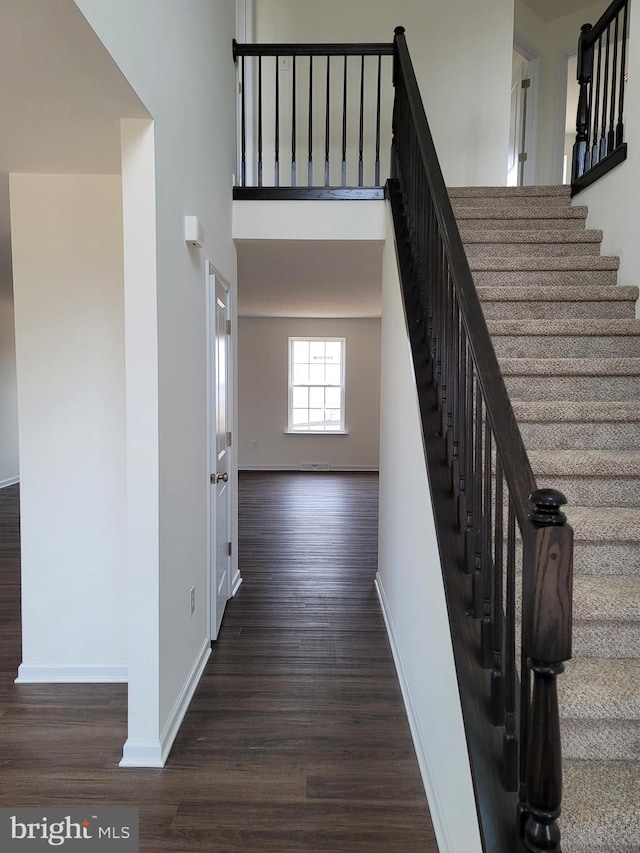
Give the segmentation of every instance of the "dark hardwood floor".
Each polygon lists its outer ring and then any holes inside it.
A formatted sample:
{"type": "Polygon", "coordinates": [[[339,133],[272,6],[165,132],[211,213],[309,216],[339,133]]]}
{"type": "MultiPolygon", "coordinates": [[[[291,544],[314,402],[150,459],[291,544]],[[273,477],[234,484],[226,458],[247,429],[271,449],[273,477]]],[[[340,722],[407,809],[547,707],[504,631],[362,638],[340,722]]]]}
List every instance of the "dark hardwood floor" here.
{"type": "Polygon", "coordinates": [[[142,851],[243,851],[277,853],[435,853],[437,849],[382,618],[373,587],[376,565],[377,477],[364,474],[240,474],[240,563],[244,581],[235,599],[229,602],[221,634],[164,770],[122,770],[117,767],[126,733],[126,690],[121,685],[13,685],[20,654],[18,486],[0,490],[0,805],[140,805],[142,851]]]}

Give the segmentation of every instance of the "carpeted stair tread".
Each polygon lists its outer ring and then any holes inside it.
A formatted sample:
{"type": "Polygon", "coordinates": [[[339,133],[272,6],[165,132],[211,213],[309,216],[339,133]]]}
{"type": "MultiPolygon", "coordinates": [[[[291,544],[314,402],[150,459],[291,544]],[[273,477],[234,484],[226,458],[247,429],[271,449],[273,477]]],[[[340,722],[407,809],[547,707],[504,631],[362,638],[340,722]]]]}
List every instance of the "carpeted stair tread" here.
{"type": "Polygon", "coordinates": [[[597,285],[589,288],[567,286],[567,287],[542,286],[526,287],[511,287],[506,279],[503,285],[487,286],[481,286],[476,289],[481,301],[530,302],[535,302],[539,300],[547,302],[618,301],[635,301],[640,293],[640,289],[636,286],[597,285]]]}
{"type": "Polygon", "coordinates": [[[620,719],[629,720],[640,719],[640,659],[635,658],[619,659],[608,659],[605,665],[600,659],[583,658],[567,661],[564,675],[558,678],[558,693],[561,719],[620,719]]]}
{"type": "Polygon", "coordinates": [[[476,230],[524,231],[528,230],[538,234],[548,230],[566,230],[578,234],[586,229],[586,217],[574,217],[566,218],[549,216],[548,218],[519,218],[494,216],[492,211],[487,212],[480,207],[467,206],[467,218],[459,220],[459,227],[467,233],[476,230]],[[478,211],[473,215],[472,210],[478,211]]]}
{"type": "MultiPolygon", "coordinates": [[[[622,621],[614,620],[588,621],[574,620],[572,640],[573,653],[576,658],[597,658],[603,660],[629,657],[630,649],[640,650],[640,621],[627,619],[622,621]]],[[[625,757],[623,754],[615,757],[625,757]]],[[[636,577],[635,584],[639,582],[636,577]]]]}
{"type": "Polygon", "coordinates": [[[640,545],[640,509],[633,507],[600,507],[598,508],[572,505],[567,509],[568,519],[574,531],[575,541],[593,542],[626,542],[640,545]]]}
{"type": "MultiPolygon", "coordinates": [[[[585,623],[611,622],[615,623],[626,620],[640,624],[640,586],[635,578],[631,577],[604,578],[577,574],[574,578],[574,606],[573,611],[574,621],[585,623]]],[[[629,650],[636,654],[640,654],[640,646],[629,650]]]]}
{"type": "Polygon", "coordinates": [[[579,575],[599,577],[609,580],[620,577],[634,578],[636,583],[640,583],[640,509],[636,507],[604,507],[582,506],[571,504],[567,509],[568,520],[574,531],[574,579],[579,575]]]}
{"type": "Polygon", "coordinates": [[[640,759],[640,720],[621,720],[611,719],[603,721],[572,719],[563,721],[561,736],[562,746],[562,753],[565,759],[618,760],[640,759]]]}
{"type": "Polygon", "coordinates": [[[610,271],[619,269],[619,258],[612,256],[593,256],[589,255],[565,257],[529,257],[524,254],[518,257],[502,257],[496,256],[486,257],[469,257],[469,264],[472,271],[480,272],[484,271],[503,272],[519,271],[526,272],[556,271],[560,272],[565,271],[579,272],[584,271],[610,271]]]}
{"type": "Polygon", "coordinates": [[[592,269],[588,270],[571,268],[561,270],[557,269],[541,269],[537,268],[527,269],[475,269],[471,266],[474,281],[477,287],[491,286],[496,287],[576,287],[580,288],[599,287],[611,287],[616,286],[617,274],[615,269],[592,269]]]}
{"type": "Polygon", "coordinates": [[[623,422],[640,420],[640,402],[628,401],[590,401],[586,402],[566,401],[555,401],[547,402],[514,400],[512,403],[518,422],[547,422],[551,423],[564,422],[623,422]]]}
{"type": "Polygon", "coordinates": [[[500,363],[502,371],[505,376],[559,376],[576,375],[600,377],[607,376],[640,376],[640,358],[503,358],[500,363]]]}
{"type": "Polygon", "coordinates": [[[623,450],[630,450],[640,448],[640,402],[624,401],[591,401],[585,402],[561,400],[554,400],[545,402],[514,400],[512,404],[527,449],[531,451],[544,450],[549,447],[551,431],[553,436],[553,446],[555,450],[610,449],[614,447],[623,450]]]}
{"type": "Polygon", "coordinates": [[[632,761],[567,760],[563,763],[564,777],[562,814],[560,821],[562,836],[561,846],[563,853],[638,853],[640,849],[640,763],[632,761]]]}
{"type": "Polygon", "coordinates": [[[583,505],[619,507],[633,507],[640,493],[640,451],[636,450],[561,450],[529,451],[529,459],[540,488],[556,487],[564,493],[570,505],[575,502],[583,505]]]}
{"type": "Polygon", "coordinates": [[[471,203],[466,199],[453,200],[452,206],[457,219],[462,223],[468,220],[480,219],[498,221],[511,221],[516,222],[528,220],[544,221],[547,227],[561,227],[560,222],[574,220],[581,223],[586,222],[587,208],[578,206],[573,207],[563,204],[559,204],[554,200],[546,202],[534,200],[524,205],[515,205],[492,199],[481,203],[471,203]]]}
{"type": "Polygon", "coordinates": [[[577,319],[585,320],[594,318],[609,319],[635,319],[635,305],[638,295],[638,288],[593,285],[589,287],[559,287],[551,285],[527,288],[506,286],[504,282],[493,286],[479,286],[477,290],[486,320],[530,320],[577,319]]]}
{"type": "Polygon", "coordinates": [[[540,336],[556,338],[562,336],[599,337],[632,336],[640,335],[640,321],[633,319],[605,319],[597,318],[588,320],[570,319],[546,320],[531,319],[505,320],[492,320],[488,322],[489,331],[492,335],[505,336],[503,335],[516,336],[523,335],[540,337],[540,336]]]}
{"type": "Polygon", "coordinates": [[[640,450],[549,450],[543,451],[535,451],[528,453],[534,471],[543,474],[567,474],[580,476],[607,477],[640,477],[640,450]]]}
{"type": "Polygon", "coordinates": [[[516,187],[492,186],[448,187],[449,198],[486,198],[490,197],[523,198],[537,198],[560,197],[570,201],[570,187],[566,185],[542,185],[538,186],[526,186],[516,187]]]}
{"type": "Polygon", "coordinates": [[[459,230],[464,244],[479,244],[508,243],[529,245],[530,244],[549,244],[590,243],[599,244],[602,240],[603,234],[602,230],[548,229],[537,231],[530,229],[523,230],[513,229],[466,229],[464,227],[459,230]]]}

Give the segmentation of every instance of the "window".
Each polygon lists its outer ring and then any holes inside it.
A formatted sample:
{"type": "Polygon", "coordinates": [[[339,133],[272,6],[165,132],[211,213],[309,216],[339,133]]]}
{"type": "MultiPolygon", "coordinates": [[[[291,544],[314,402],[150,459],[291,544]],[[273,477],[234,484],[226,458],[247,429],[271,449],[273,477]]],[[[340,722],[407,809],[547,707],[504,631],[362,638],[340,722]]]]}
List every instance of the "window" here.
{"type": "Polygon", "coordinates": [[[289,432],[324,433],[345,433],[345,389],[344,385],[345,369],[345,338],[289,338],[289,408],[288,426],[289,432]]]}

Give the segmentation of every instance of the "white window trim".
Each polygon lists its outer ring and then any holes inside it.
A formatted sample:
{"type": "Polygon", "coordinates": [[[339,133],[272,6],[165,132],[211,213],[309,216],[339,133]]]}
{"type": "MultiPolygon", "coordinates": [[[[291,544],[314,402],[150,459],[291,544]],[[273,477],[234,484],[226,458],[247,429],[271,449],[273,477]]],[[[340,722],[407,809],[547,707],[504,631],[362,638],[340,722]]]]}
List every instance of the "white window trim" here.
{"type": "Polygon", "coordinates": [[[345,402],[346,394],[346,337],[320,336],[289,336],[288,341],[288,424],[285,434],[294,435],[319,435],[324,436],[347,435],[345,402]],[[293,343],[297,341],[312,341],[335,342],[340,343],[342,352],[341,365],[340,401],[341,419],[340,430],[302,430],[293,428],[293,343]]]}

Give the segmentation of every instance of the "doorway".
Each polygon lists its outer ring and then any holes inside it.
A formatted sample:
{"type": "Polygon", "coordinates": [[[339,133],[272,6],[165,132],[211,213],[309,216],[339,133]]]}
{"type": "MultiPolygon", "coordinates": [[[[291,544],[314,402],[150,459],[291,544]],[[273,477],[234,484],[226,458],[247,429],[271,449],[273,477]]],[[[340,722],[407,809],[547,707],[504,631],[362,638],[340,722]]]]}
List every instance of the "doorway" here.
{"type": "Polygon", "coordinates": [[[522,186],[525,181],[526,162],[528,155],[526,146],[527,140],[527,115],[528,97],[530,85],[529,70],[529,60],[514,47],[512,58],[512,74],[510,108],[509,141],[507,172],[507,186],[522,186]]]}
{"type": "Polygon", "coordinates": [[[208,385],[210,482],[209,493],[210,634],[212,640],[217,639],[227,602],[235,591],[232,587],[232,537],[231,533],[233,488],[232,433],[232,404],[233,384],[231,338],[231,287],[210,264],[208,274],[208,324],[209,374],[208,385]]]}
{"type": "Polygon", "coordinates": [[[538,96],[536,83],[539,60],[536,54],[517,38],[513,45],[509,135],[509,142],[507,160],[507,186],[534,185],[536,180],[537,100],[538,96]]]}

